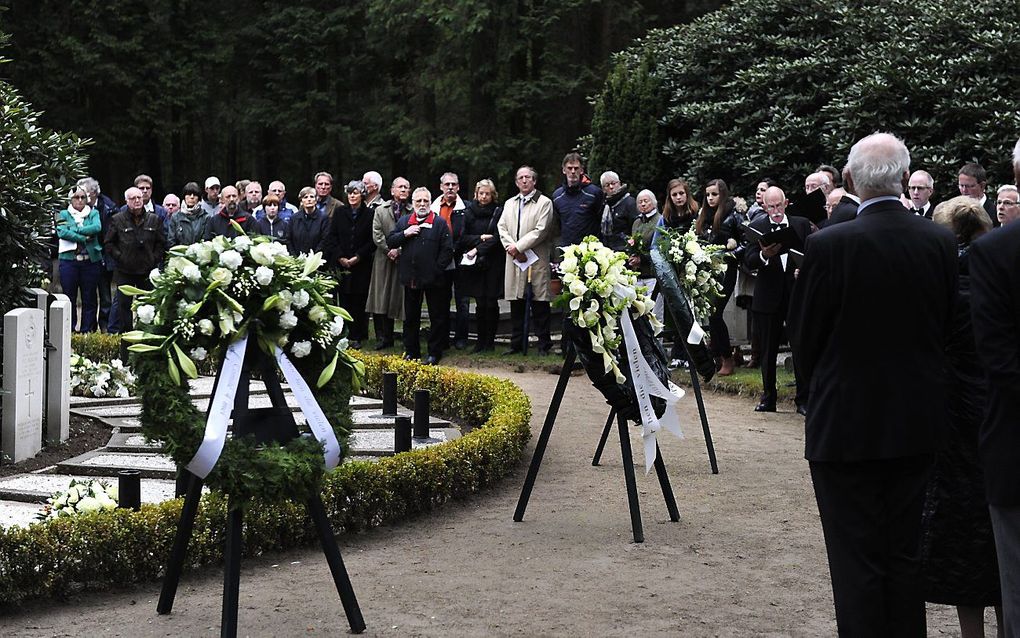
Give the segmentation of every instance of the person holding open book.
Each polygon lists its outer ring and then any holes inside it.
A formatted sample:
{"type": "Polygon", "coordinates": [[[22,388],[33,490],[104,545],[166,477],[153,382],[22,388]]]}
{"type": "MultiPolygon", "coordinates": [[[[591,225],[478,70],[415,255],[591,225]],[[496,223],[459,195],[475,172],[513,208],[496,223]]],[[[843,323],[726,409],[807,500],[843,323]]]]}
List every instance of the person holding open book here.
{"type": "MultiPolygon", "coordinates": [[[[745,254],[744,261],[747,267],[758,272],[751,309],[754,314],[754,324],[762,350],[761,359],[761,372],[763,384],[763,393],[755,412],[775,412],[777,400],[776,375],[776,362],[789,307],[796,266],[794,255],[803,253],[791,253],[790,249],[801,250],[806,237],[812,232],[812,224],[807,218],[785,215],[788,201],[783,190],[777,187],[769,187],[763,197],[763,206],[768,216],[758,218],[749,224],[747,234],[752,241],[745,254]]],[[[806,390],[798,382],[796,400],[798,413],[806,415],[806,390]]]]}

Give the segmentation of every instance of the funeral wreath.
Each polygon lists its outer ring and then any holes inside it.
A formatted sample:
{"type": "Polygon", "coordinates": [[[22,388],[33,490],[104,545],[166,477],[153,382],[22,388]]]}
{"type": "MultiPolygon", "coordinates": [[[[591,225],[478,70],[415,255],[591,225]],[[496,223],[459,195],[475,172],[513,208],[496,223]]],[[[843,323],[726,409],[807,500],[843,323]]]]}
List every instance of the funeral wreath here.
{"type": "MultiPolygon", "coordinates": [[[[324,260],[319,253],[290,256],[286,247],[265,237],[248,238],[235,224],[238,236],[232,239],[220,236],[205,242],[171,248],[164,269],[150,272],[152,291],[123,285],[121,291],[133,297],[132,307],[137,329],[122,336],[131,346],[142,404],[142,431],[149,439],[161,441],[174,461],[182,468],[194,459],[206,433],[206,419],[192,403],[187,379],[199,376],[195,362],[214,355],[221,362],[230,347],[242,341],[247,348],[259,348],[272,359],[289,359],[308,385],[318,389],[314,395],[342,449],[350,428],[350,392],[358,391],[365,367],[349,354],[344,324],[351,316],[329,300],[336,282],[318,271],[324,260]]],[[[227,438],[204,484],[232,496],[232,502],[244,504],[256,496],[266,500],[305,500],[319,488],[324,470],[323,445],[315,437],[301,436],[284,443],[257,444],[252,436],[227,438]]]]}

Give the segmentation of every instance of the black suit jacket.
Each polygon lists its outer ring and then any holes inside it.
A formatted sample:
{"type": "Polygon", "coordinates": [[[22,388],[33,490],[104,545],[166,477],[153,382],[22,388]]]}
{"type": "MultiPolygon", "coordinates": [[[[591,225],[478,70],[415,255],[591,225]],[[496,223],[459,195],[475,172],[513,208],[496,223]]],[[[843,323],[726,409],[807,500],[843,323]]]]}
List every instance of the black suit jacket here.
{"type": "Polygon", "coordinates": [[[868,206],[850,224],[838,224],[810,236],[791,305],[792,340],[799,377],[808,383],[812,406],[806,421],[806,458],[811,461],[853,461],[894,458],[934,452],[940,448],[947,424],[945,356],[957,286],[958,263],[956,242],[952,232],[908,212],[898,201],[886,200],[868,206]]]}
{"type": "Polygon", "coordinates": [[[856,217],[859,204],[854,200],[847,196],[843,196],[840,201],[834,208],[829,217],[820,227],[827,227],[847,221],[853,221],[856,217]]]}
{"type": "Polygon", "coordinates": [[[341,203],[334,209],[329,232],[324,242],[324,250],[329,266],[343,273],[340,279],[340,291],[349,294],[366,294],[369,288],[373,265],[373,258],[376,248],[372,235],[373,211],[363,205],[359,207],[356,219],[350,206],[341,203]],[[349,259],[358,256],[358,263],[351,269],[343,269],[339,263],[340,257],[349,259]]]}
{"type": "Polygon", "coordinates": [[[972,244],[970,252],[971,306],[977,352],[987,372],[988,397],[985,416],[980,435],[980,453],[984,471],[987,501],[995,505],[1014,506],[1020,503],[1020,222],[1013,222],[991,232],[972,244]]]}
{"type": "MultiPolygon", "coordinates": [[[[744,258],[745,264],[749,269],[758,271],[751,308],[753,312],[786,314],[794,279],[794,264],[788,263],[787,270],[783,270],[781,256],[777,255],[768,260],[767,264],[762,263],[760,247],[753,245],[748,247],[744,258]]],[[[788,222],[801,239],[805,240],[812,230],[811,222],[806,218],[794,216],[787,216],[788,222]]],[[[759,218],[750,223],[751,228],[766,234],[770,230],[771,221],[767,215],[759,218]]]]}
{"type": "Polygon", "coordinates": [[[996,198],[992,196],[986,196],[986,198],[983,206],[991,221],[994,227],[1000,226],[997,215],[997,211],[996,198]]]}

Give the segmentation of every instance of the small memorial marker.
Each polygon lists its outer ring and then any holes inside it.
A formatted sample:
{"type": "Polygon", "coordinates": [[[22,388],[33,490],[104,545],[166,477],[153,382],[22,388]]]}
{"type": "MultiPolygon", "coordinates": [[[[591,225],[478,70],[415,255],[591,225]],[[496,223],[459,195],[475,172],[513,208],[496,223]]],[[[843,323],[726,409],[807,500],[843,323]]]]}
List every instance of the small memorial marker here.
{"type": "Polygon", "coordinates": [[[47,352],[46,361],[46,439],[48,443],[61,443],[69,439],[71,327],[71,301],[65,294],[55,294],[56,299],[50,306],[47,323],[49,339],[53,349],[47,352]]]}
{"type": "Polygon", "coordinates": [[[42,439],[44,311],[33,308],[18,308],[4,315],[3,389],[5,393],[3,402],[1,438],[3,454],[12,462],[18,462],[33,457],[42,449],[42,439]]]}

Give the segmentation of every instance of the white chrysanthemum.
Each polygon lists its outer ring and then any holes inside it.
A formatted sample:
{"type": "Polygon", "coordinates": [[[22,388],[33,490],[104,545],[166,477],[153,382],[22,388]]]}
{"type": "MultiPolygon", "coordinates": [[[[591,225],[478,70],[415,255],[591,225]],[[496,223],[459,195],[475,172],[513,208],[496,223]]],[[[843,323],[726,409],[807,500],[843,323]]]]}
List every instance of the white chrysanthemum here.
{"type": "Polygon", "coordinates": [[[321,323],[329,317],[327,310],[323,307],[315,304],[309,311],[309,319],[315,323],[321,323]]]}
{"type": "Polygon", "coordinates": [[[147,324],[151,324],[155,318],[156,308],[150,304],[145,304],[137,308],[137,317],[139,321],[147,324]]]}
{"type": "Polygon", "coordinates": [[[258,283],[263,286],[267,286],[272,280],[274,276],[274,272],[272,269],[265,266],[259,266],[255,271],[255,278],[258,283]]]}
{"type": "Polygon", "coordinates": [[[296,358],[302,358],[310,354],[312,346],[311,341],[302,341],[292,344],[291,351],[296,358]]]}
{"type": "Polygon", "coordinates": [[[190,355],[192,359],[199,361],[205,360],[207,357],[207,352],[205,348],[199,346],[191,350],[190,355]]]}
{"type": "Polygon", "coordinates": [[[280,327],[286,330],[293,329],[297,324],[297,317],[293,311],[287,310],[281,314],[279,321],[280,327]]]}
{"type": "Polygon", "coordinates": [[[215,326],[211,320],[207,319],[201,319],[198,323],[199,332],[204,335],[208,336],[213,334],[215,326]]]}
{"type": "Polygon", "coordinates": [[[259,264],[263,266],[268,266],[274,263],[276,253],[272,246],[278,245],[277,242],[259,243],[250,249],[249,253],[254,260],[259,264]]]}
{"type": "Polygon", "coordinates": [[[236,251],[231,249],[220,253],[219,258],[219,263],[232,271],[237,269],[243,262],[241,254],[236,251]]]}
{"type": "Polygon", "coordinates": [[[344,324],[343,318],[339,316],[335,316],[331,322],[327,324],[326,328],[331,336],[335,337],[340,335],[342,332],[344,324]]]}
{"type": "Polygon", "coordinates": [[[194,282],[198,282],[201,278],[201,272],[199,268],[196,264],[189,264],[183,268],[182,273],[185,278],[189,281],[194,282]]]}
{"type": "Polygon", "coordinates": [[[301,309],[307,306],[310,301],[310,296],[308,292],[304,290],[300,290],[293,294],[292,303],[294,307],[301,309]]]}

